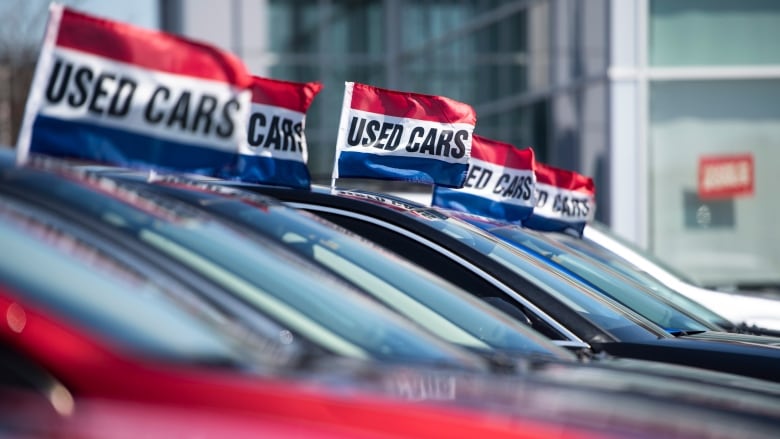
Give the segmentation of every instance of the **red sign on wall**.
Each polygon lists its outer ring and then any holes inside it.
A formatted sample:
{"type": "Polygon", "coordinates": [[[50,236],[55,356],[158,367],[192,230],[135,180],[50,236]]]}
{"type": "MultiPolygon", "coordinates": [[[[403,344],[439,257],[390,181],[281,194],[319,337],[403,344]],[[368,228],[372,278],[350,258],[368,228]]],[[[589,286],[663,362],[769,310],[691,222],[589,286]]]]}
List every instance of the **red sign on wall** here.
{"type": "Polygon", "coordinates": [[[734,155],[706,156],[700,157],[698,167],[698,194],[701,199],[730,198],[741,196],[752,196],[754,192],[754,162],[752,154],[738,154],[734,155]]]}

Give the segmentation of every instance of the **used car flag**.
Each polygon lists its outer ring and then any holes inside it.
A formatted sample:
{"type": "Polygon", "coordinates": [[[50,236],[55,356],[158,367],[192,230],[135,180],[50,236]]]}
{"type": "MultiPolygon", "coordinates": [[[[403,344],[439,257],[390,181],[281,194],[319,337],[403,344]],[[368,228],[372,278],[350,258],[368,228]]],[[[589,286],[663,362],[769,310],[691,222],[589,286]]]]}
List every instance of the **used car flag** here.
{"type": "Polygon", "coordinates": [[[247,131],[247,146],[242,148],[242,153],[239,157],[238,170],[241,180],[260,183],[309,189],[311,180],[307,165],[308,151],[304,133],[306,113],[314,98],[323,89],[320,82],[301,83],[258,77],[253,77],[252,92],[252,102],[247,131]]]}
{"type": "Polygon", "coordinates": [[[563,231],[567,229],[573,229],[581,235],[586,224],[594,219],[595,213],[595,187],[592,179],[572,171],[558,168],[537,162],[535,167],[536,181],[536,194],[537,202],[532,214],[522,225],[538,230],[551,231],[563,231]]]}
{"type": "Polygon", "coordinates": [[[471,106],[445,97],[389,90],[347,81],[338,133],[333,178],[370,178],[388,180],[398,180],[451,187],[462,187],[466,176],[476,118],[475,112],[471,106]]]}
{"type": "Polygon", "coordinates": [[[519,149],[510,144],[474,135],[468,174],[462,189],[454,189],[436,186],[433,192],[432,205],[511,222],[520,222],[528,218],[533,210],[536,201],[535,194],[535,168],[534,153],[532,149],[519,149]]]}
{"type": "Polygon", "coordinates": [[[252,77],[239,59],[219,49],[162,32],[148,30],[83,14],[57,4],[52,4],[45,36],[28,100],[17,146],[17,160],[23,163],[31,152],[127,166],[153,167],[233,178],[240,145],[246,142],[250,106],[252,77]]]}

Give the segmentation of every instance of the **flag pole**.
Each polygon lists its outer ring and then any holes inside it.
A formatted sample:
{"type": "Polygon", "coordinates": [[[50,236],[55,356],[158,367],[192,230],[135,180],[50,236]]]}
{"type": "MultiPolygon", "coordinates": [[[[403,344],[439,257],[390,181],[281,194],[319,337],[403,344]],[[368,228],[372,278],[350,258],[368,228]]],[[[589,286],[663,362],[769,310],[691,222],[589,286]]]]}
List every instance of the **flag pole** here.
{"type": "Polygon", "coordinates": [[[349,124],[349,115],[351,106],[354,82],[345,82],[345,88],[339,125],[335,150],[334,159],[331,182],[331,191],[335,191],[336,181],[339,175],[338,166],[339,158],[342,146],[346,144],[347,136],[347,132],[349,124]]]}

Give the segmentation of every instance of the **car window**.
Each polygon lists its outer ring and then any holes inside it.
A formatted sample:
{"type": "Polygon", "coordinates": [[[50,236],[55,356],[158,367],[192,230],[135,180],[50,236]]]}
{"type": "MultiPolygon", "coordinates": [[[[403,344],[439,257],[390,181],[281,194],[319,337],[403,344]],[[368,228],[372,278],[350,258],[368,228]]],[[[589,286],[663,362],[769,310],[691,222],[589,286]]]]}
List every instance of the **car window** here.
{"type": "Polygon", "coordinates": [[[569,248],[579,253],[595,260],[615,270],[625,276],[644,286],[657,295],[694,315],[699,316],[717,325],[724,323],[728,324],[728,320],[680,293],[668,287],[637,267],[591,241],[585,240],[562,234],[549,234],[549,237],[565,245],[569,248]]]}
{"type": "MultiPolygon", "coordinates": [[[[473,335],[460,328],[457,324],[428,307],[412,296],[405,293],[390,283],[339,254],[328,247],[314,242],[311,246],[311,253],[313,258],[361,287],[383,303],[407,316],[416,322],[421,322],[431,331],[455,343],[473,348],[489,349],[490,345],[480,339],[479,335],[473,335]]],[[[290,234],[286,234],[283,239],[290,239],[290,234]]]]}
{"type": "MultiPolygon", "coordinates": [[[[588,224],[587,228],[595,229],[595,230],[609,237],[635,253],[641,256],[666,272],[680,280],[691,285],[701,286],[698,282],[681,271],[659,258],[655,255],[641,248],[635,244],[621,237],[610,230],[606,225],[596,222],[588,224]]],[[[586,235],[585,239],[588,239],[586,235]]]]}
{"type": "Polygon", "coordinates": [[[633,335],[647,336],[647,331],[635,323],[624,314],[600,300],[595,299],[586,286],[571,279],[567,276],[550,269],[546,264],[538,264],[533,261],[518,257],[517,253],[498,244],[487,255],[494,260],[511,269],[523,277],[529,280],[549,294],[594,323],[605,331],[610,332],[621,338],[633,335]]]}
{"type": "Polygon", "coordinates": [[[541,266],[521,255],[515,250],[505,245],[497,239],[488,235],[483,231],[464,222],[452,218],[435,222],[438,230],[448,229],[450,236],[463,236],[462,242],[467,243],[484,254],[527,279],[532,280],[536,285],[592,320],[597,321],[603,317],[609,317],[602,321],[612,323],[616,321],[625,320],[625,325],[629,325],[630,321],[618,312],[578,290],[571,283],[567,284],[567,280],[550,272],[547,267],[541,266]]]}
{"type": "Polygon", "coordinates": [[[567,269],[589,282],[609,298],[621,303],[651,321],[670,332],[688,331],[704,331],[710,329],[682,312],[642,290],[633,282],[622,279],[601,266],[596,262],[592,262],[546,240],[544,236],[537,236],[531,232],[514,226],[508,226],[491,229],[490,232],[547,259],[551,262],[567,269]]]}

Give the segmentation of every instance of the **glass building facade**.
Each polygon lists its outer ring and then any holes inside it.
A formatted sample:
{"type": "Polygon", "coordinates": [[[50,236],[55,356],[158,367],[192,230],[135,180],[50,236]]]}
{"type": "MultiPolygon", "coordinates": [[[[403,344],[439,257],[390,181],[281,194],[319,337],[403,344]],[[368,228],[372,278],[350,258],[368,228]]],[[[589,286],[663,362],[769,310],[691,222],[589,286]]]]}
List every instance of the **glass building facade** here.
{"type": "Polygon", "coordinates": [[[780,157],[780,2],[773,0],[363,0],[227,0],[217,9],[210,0],[160,1],[162,28],[211,42],[236,52],[257,75],[297,81],[321,81],[325,86],[308,113],[306,131],[309,148],[309,167],[315,182],[329,183],[345,80],[400,90],[442,95],[468,103],[477,110],[477,134],[523,147],[533,146],[539,160],[594,177],[597,190],[597,219],[609,224],[616,232],[648,249],[705,284],[780,285],[780,234],[774,225],[780,209],[775,193],[780,177],[773,169],[780,157]],[[751,159],[750,191],[702,198],[699,175],[706,159],[737,156],[751,159]]]}
{"type": "MultiPolygon", "coordinates": [[[[534,147],[538,159],[562,166],[579,168],[581,164],[580,137],[588,136],[606,146],[599,134],[604,132],[606,94],[606,2],[597,0],[592,6],[602,5],[596,21],[579,2],[472,0],[443,0],[423,1],[401,0],[263,0],[225,3],[235,10],[227,16],[239,21],[238,44],[225,39],[223,45],[238,52],[258,74],[295,81],[321,81],[324,87],[307,114],[306,134],[309,147],[309,165],[313,178],[321,182],[329,179],[332,170],[339,113],[342,103],[345,80],[398,90],[446,96],[473,105],[478,115],[476,132],[482,136],[524,147],[534,147]],[[591,134],[587,134],[582,125],[593,123],[582,111],[589,104],[597,115],[591,134]],[[244,37],[252,26],[266,32],[251,41],[244,37]],[[247,14],[259,18],[256,23],[247,23],[247,14]],[[595,73],[597,81],[582,80],[595,73]]],[[[198,37],[193,27],[189,32],[187,22],[165,24],[165,16],[177,13],[187,18],[202,0],[181,2],[163,2],[163,24],[167,29],[198,37]]],[[[230,32],[236,33],[236,25],[230,24],[230,32]]]]}

